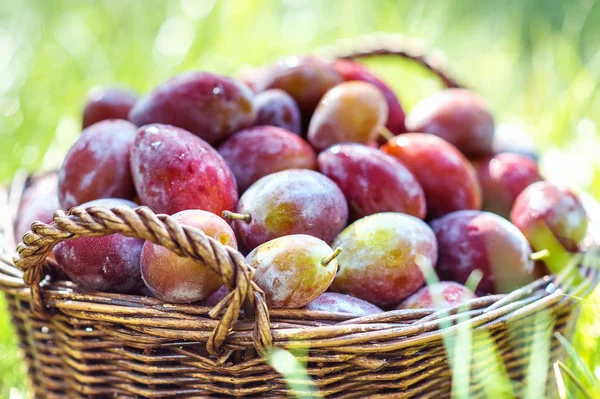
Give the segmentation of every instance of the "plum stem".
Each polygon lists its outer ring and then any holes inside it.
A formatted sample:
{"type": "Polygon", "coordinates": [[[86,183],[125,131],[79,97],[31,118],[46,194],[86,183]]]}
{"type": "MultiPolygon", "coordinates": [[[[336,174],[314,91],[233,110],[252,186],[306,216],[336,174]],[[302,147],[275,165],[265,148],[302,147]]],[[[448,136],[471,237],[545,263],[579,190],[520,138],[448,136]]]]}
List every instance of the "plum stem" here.
{"type": "Polygon", "coordinates": [[[252,220],[252,218],[250,214],[245,214],[237,213],[226,210],[222,212],[222,217],[225,219],[238,220],[242,220],[246,222],[246,223],[250,223],[252,220]]]}
{"type": "Polygon", "coordinates": [[[379,128],[378,133],[384,138],[389,141],[391,139],[396,136],[384,125],[379,128]]]}
{"type": "Polygon", "coordinates": [[[339,248],[336,248],[332,254],[328,256],[321,259],[321,264],[324,266],[326,266],[332,261],[342,252],[342,248],[338,247],[339,248]]]}
{"type": "Polygon", "coordinates": [[[549,253],[548,249],[544,249],[533,253],[530,255],[530,259],[534,261],[541,260],[548,258],[550,255],[550,251],[549,253]]]}

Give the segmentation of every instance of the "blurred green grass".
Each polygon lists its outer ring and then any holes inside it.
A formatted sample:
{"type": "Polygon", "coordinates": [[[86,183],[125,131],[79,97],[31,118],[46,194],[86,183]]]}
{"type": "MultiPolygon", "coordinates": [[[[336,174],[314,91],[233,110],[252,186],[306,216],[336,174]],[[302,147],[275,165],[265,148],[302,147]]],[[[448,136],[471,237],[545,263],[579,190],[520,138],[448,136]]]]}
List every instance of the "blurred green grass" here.
{"type": "MultiPolygon", "coordinates": [[[[532,134],[545,155],[541,163],[547,175],[600,198],[600,137],[598,133],[600,66],[600,6],[593,0],[449,0],[445,1],[363,0],[261,0],[99,1],[26,0],[0,3],[0,181],[7,181],[19,166],[32,170],[55,168],[79,133],[82,100],[91,86],[120,82],[143,92],[175,73],[192,68],[231,74],[246,66],[268,62],[281,55],[306,52],[332,41],[377,31],[400,32],[444,51],[453,75],[463,83],[480,91],[491,102],[498,122],[516,124],[532,134]]],[[[426,94],[439,89],[437,81],[416,67],[400,60],[375,60],[369,63],[393,85],[407,109],[426,94]]],[[[582,302],[582,316],[573,343],[590,370],[600,376],[599,292],[582,302]]],[[[7,398],[11,387],[24,387],[6,314],[0,311],[0,394],[7,398]]]]}

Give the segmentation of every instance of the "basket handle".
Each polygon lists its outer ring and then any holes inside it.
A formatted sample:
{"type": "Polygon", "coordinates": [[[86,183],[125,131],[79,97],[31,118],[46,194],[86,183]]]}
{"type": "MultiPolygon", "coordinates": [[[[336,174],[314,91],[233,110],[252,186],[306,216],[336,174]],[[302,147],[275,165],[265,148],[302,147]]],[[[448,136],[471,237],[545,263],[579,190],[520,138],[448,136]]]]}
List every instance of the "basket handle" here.
{"type": "Polygon", "coordinates": [[[353,59],[366,58],[380,56],[394,56],[411,60],[419,64],[440,78],[443,84],[448,88],[459,88],[464,87],[448,74],[445,58],[441,50],[428,48],[424,44],[422,40],[407,37],[401,34],[385,33],[374,33],[358,37],[355,39],[344,39],[327,46],[322,47],[319,51],[327,55],[340,59],[353,59]]]}
{"type": "Polygon", "coordinates": [[[213,319],[222,315],[218,324],[207,343],[207,349],[211,355],[221,356],[221,346],[238,319],[240,310],[244,306],[247,313],[253,313],[255,318],[253,338],[257,351],[263,355],[272,344],[269,315],[263,291],[252,280],[255,270],[245,262],[243,255],[236,250],[208,236],[199,229],[180,224],[168,215],[157,215],[144,206],[134,209],[122,206],[110,209],[95,206],[87,208],[75,207],[68,214],[59,210],[54,215],[52,224],[36,222],[32,225],[32,230],[23,236],[23,243],[19,244],[13,263],[24,272],[24,280],[31,288],[33,310],[40,311],[44,310],[40,285],[44,277],[44,261],[56,245],[61,242],[82,237],[99,237],[117,233],[131,237],[144,239],[167,248],[178,255],[202,261],[220,275],[225,285],[231,292],[208,313],[213,319]]]}

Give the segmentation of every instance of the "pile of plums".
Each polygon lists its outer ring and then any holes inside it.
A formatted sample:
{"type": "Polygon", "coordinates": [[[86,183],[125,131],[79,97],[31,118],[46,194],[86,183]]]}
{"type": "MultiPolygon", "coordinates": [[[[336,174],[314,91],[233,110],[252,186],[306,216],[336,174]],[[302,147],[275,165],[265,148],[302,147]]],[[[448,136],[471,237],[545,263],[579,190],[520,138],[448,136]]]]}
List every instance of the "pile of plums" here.
{"type": "MultiPolygon", "coordinates": [[[[270,306],[367,315],[387,309],[451,307],[478,295],[510,292],[551,271],[558,267],[537,254],[551,255],[558,249],[575,253],[587,230],[587,214],[576,193],[543,180],[530,148],[520,148],[517,141],[500,137],[487,104],[477,93],[464,89],[447,89],[422,100],[406,116],[396,95],[387,84],[359,62],[292,56],[234,79],[207,72],[187,72],[174,77],[140,98],[132,91],[117,86],[91,90],[83,112],[83,132],[68,153],[59,172],[37,180],[24,194],[15,231],[20,238],[35,220],[50,222],[53,211],[77,206],[132,207],[144,205],[159,213],[171,215],[178,223],[201,229],[212,238],[247,255],[246,261],[254,270],[254,281],[263,289],[270,306]],[[425,271],[434,269],[442,282],[426,286],[425,271]],[[472,290],[463,286],[477,269],[482,277],[472,290]]],[[[166,302],[214,305],[228,293],[219,276],[203,262],[180,257],[156,244],[115,234],[104,237],[79,238],[56,245],[54,255],[59,271],[84,289],[121,293],[146,293],[166,302]]]]}

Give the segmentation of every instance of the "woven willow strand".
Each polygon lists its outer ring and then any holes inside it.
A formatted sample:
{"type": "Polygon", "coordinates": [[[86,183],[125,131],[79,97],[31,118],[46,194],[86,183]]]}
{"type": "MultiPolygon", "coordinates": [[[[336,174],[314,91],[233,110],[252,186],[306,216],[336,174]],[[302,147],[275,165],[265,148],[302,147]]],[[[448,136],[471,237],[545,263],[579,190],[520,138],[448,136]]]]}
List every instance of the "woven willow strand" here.
{"type": "Polygon", "coordinates": [[[40,283],[44,277],[44,260],[58,243],[75,238],[104,236],[117,233],[131,237],[144,239],[163,246],[180,256],[192,258],[207,265],[222,277],[224,284],[231,292],[209,313],[212,318],[222,317],[207,343],[207,349],[212,355],[221,356],[219,349],[237,321],[241,308],[245,305],[246,314],[255,318],[255,324],[253,338],[257,351],[262,354],[272,345],[269,315],[263,291],[252,281],[254,270],[244,262],[244,258],[237,250],[224,245],[205,234],[199,229],[178,224],[174,219],[166,215],[156,215],[147,207],[132,208],[118,207],[111,209],[100,207],[92,207],[85,209],[75,206],[68,215],[61,211],[56,211],[51,225],[37,222],[32,225],[32,231],[26,234],[17,249],[18,254],[14,259],[14,264],[24,272],[24,280],[32,289],[32,303],[38,311],[43,309],[40,283]]]}

